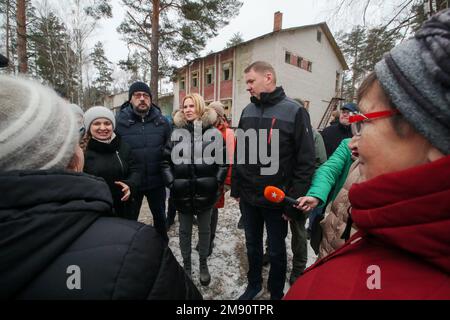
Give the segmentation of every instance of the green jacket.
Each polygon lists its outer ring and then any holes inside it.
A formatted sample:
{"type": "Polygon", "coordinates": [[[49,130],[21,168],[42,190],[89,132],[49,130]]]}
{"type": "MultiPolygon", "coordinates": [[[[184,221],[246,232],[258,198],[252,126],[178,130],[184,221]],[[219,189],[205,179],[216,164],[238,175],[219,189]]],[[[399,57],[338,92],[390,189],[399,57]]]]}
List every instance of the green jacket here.
{"type": "Polygon", "coordinates": [[[317,130],[313,128],[313,134],[315,150],[316,159],[315,164],[317,170],[321,165],[327,161],[327,157],[325,145],[322,136],[317,130]]]}
{"type": "Polygon", "coordinates": [[[347,177],[351,163],[352,165],[351,151],[348,146],[348,144],[351,139],[349,138],[342,141],[339,146],[327,161],[318,169],[316,171],[313,177],[312,183],[306,195],[319,199],[319,207],[324,207],[330,202],[334,200],[342,187],[347,177]]]}

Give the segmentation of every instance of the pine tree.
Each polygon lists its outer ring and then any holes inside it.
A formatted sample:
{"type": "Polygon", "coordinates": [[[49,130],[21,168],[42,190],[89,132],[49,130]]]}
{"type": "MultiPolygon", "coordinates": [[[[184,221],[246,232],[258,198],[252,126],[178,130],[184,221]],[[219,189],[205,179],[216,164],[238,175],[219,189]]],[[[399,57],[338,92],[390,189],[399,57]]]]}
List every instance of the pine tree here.
{"type": "Polygon", "coordinates": [[[226,43],[226,47],[224,48],[229,48],[237,45],[243,42],[244,41],[243,36],[241,32],[236,32],[238,33],[234,33],[231,39],[226,43]]]}
{"type": "Polygon", "coordinates": [[[76,56],[70,45],[70,39],[67,35],[67,30],[65,26],[53,12],[50,11],[38,16],[30,41],[34,42],[36,53],[36,57],[37,75],[63,95],[73,101],[77,98],[77,89],[78,81],[76,69],[76,56]]]}
{"type": "Polygon", "coordinates": [[[27,24],[26,13],[26,0],[17,0],[16,12],[17,30],[17,45],[18,67],[19,73],[24,73],[25,75],[28,71],[28,67],[27,44],[27,35],[26,28],[27,24]]]}
{"type": "Polygon", "coordinates": [[[113,70],[110,66],[111,62],[106,58],[102,42],[97,42],[92,53],[91,54],[91,58],[94,65],[97,70],[98,74],[93,84],[97,88],[99,93],[104,96],[109,95],[111,86],[113,80],[112,75],[113,70]]]}
{"type": "Polygon", "coordinates": [[[150,85],[155,102],[157,102],[158,84],[158,77],[163,71],[160,67],[160,60],[162,55],[175,60],[183,59],[188,60],[196,56],[205,46],[208,39],[217,35],[218,29],[226,25],[232,17],[237,14],[242,4],[239,0],[143,0],[138,2],[133,0],[121,0],[127,9],[127,16],[117,30],[123,35],[128,44],[137,48],[150,57],[151,67],[151,81],[150,85]]]}
{"type": "Polygon", "coordinates": [[[356,26],[349,33],[341,34],[338,39],[341,49],[347,61],[351,67],[351,77],[346,76],[343,83],[344,87],[344,98],[349,101],[353,101],[355,97],[355,86],[364,74],[364,61],[360,58],[365,49],[367,44],[367,36],[365,28],[361,26],[356,26]]]}
{"type": "Polygon", "coordinates": [[[364,71],[363,73],[374,70],[375,64],[382,59],[384,54],[392,49],[396,44],[400,38],[400,34],[396,33],[392,33],[382,28],[377,27],[368,30],[367,32],[366,43],[360,56],[360,63],[364,71]]]}

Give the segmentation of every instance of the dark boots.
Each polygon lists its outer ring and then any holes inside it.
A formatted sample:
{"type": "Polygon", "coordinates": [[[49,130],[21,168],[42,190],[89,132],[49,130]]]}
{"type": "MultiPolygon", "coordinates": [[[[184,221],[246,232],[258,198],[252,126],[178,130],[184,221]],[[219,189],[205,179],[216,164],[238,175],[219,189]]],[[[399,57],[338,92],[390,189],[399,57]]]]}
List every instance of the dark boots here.
{"type": "Polygon", "coordinates": [[[200,258],[200,283],[204,286],[208,286],[211,280],[211,277],[208,269],[207,260],[206,258],[200,258]]]}

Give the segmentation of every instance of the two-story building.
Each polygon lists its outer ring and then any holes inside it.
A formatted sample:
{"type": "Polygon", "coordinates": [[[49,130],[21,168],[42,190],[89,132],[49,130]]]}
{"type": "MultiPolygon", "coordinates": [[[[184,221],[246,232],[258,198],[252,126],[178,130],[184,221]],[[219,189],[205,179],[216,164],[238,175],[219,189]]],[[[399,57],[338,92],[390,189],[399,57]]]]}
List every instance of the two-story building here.
{"type": "Polygon", "coordinates": [[[332,98],[341,96],[343,71],[348,69],[346,62],[333,36],[325,22],[316,24],[286,29],[282,29],[282,13],[276,11],[274,19],[274,31],[270,33],[215,53],[197,59],[177,70],[176,79],[174,86],[174,109],[179,108],[185,95],[189,93],[200,93],[208,104],[219,99],[226,107],[226,112],[233,126],[237,126],[242,110],[249,102],[249,94],[246,89],[244,77],[244,69],[253,62],[261,60],[271,63],[277,72],[277,85],[283,87],[289,97],[302,99],[310,113],[313,127],[317,127],[332,98]]]}

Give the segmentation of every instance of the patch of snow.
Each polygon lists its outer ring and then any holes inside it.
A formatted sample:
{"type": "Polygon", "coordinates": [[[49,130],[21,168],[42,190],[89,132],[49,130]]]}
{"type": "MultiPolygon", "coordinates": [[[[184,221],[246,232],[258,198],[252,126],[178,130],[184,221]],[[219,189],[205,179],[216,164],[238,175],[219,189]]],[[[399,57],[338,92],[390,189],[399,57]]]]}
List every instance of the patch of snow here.
{"type": "MultiPolygon", "coordinates": [[[[214,244],[213,253],[208,259],[208,265],[211,276],[211,283],[207,286],[201,286],[199,278],[199,257],[198,252],[194,249],[198,240],[198,230],[196,225],[193,226],[192,237],[192,277],[193,281],[203,296],[204,300],[232,300],[236,299],[245,291],[247,284],[247,273],[248,265],[246,251],[244,230],[237,229],[237,226],[240,216],[239,204],[227,193],[225,199],[225,208],[219,210],[218,224],[214,244]]],[[[181,266],[183,265],[179,244],[179,233],[178,212],[174,223],[168,232],[169,240],[169,246],[181,266]]],[[[292,266],[291,235],[289,227],[289,230],[286,242],[288,261],[285,290],[287,292],[289,285],[288,281],[292,266]]],[[[152,224],[152,217],[147,203],[144,199],[139,220],[139,221],[148,224],[152,224]]],[[[265,300],[270,298],[270,294],[267,289],[267,281],[270,265],[263,268],[263,285],[265,289],[263,294],[260,299],[265,300]]],[[[307,267],[314,263],[317,258],[308,241],[308,260],[307,267]]]]}

